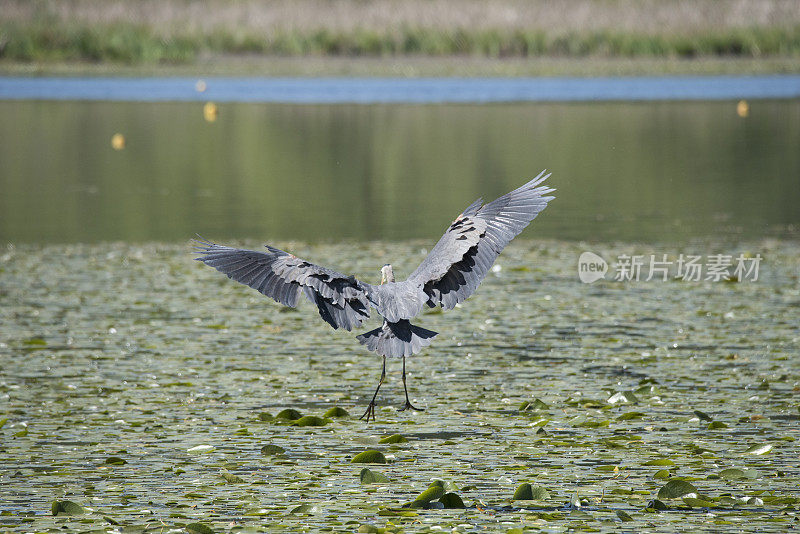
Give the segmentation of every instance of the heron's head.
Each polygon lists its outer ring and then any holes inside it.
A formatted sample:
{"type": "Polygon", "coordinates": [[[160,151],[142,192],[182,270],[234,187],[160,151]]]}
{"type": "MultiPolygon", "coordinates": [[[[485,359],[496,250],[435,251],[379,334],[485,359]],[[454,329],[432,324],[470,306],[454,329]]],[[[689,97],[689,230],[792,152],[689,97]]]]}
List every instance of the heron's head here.
{"type": "Polygon", "coordinates": [[[385,264],[381,269],[381,284],[389,282],[395,282],[395,280],[391,264],[385,264]]]}

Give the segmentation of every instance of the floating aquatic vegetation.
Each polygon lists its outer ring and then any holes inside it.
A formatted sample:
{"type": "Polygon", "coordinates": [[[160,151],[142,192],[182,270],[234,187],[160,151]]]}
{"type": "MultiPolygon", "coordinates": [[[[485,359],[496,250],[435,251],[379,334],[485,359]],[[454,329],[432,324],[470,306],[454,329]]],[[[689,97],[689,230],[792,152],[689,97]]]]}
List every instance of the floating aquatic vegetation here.
{"type": "Polygon", "coordinates": [[[184,527],[186,531],[192,534],[214,534],[214,530],[202,523],[196,522],[188,524],[184,527]]]}
{"type": "Polygon", "coordinates": [[[311,426],[313,427],[324,426],[330,422],[330,419],[314,416],[308,415],[310,416],[303,416],[293,421],[292,426],[298,426],[302,427],[311,426]]]}
{"type": "MultiPolygon", "coordinates": [[[[367,424],[342,412],[361,414],[375,389],[366,386],[381,362],[353,347],[348,333],[332,333],[316,322],[311,305],[284,312],[253,291],[220,282],[194,265],[184,246],[107,244],[0,248],[0,431],[4,465],[0,477],[5,497],[0,530],[48,531],[117,529],[121,531],[213,530],[338,531],[374,530],[441,531],[609,529],[613,524],[632,531],[716,530],[729,533],[746,526],[784,526],[796,520],[798,503],[796,383],[800,368],[796,355],[796,307],[800,247],[790,243],[767,244],[770,260],[758,284],[658,284],[585,286],[575,279],[574,262],[582,250],[576,243],[523,243],[508,249],[503,268],[453,314],[424,314],[425,328],[456,332],[436,349],[408,360],[410,396],[428,404],[425,412],[396,412],[403,393],[397,362],[387,362],[387,379],[378,398],[378,423],[367,424]],[[510,500],[522,483],[530,484],[530,500],[510,500]],[[606,402],[619,392],[634,392],[636,402],[606,402]],[[364,453],[375,463],[350,463],[364,453]],[[303,418],[326,425],[300,427],[303,418]],[[716,312],[734,309],[738,320],[716,312]]],[[[421,255],[418,243],[376,243],[352,248],[345,259],[337,246],[292,244],[286,248],[331,265],[353,266],[354,274],[369,281],[376,256],[399,250],[397,272],[411,272],[421,255]]],[[[613,245],[603,254],[636,253],[634,245],[613,245]]]]}
{"type": "Polygon", "coordinates": [[[462,509],[466,508],[465,504],[459,495],[453,492],[448,492],[443,495],[439,498],[439,502],[443,505],[444,509],[462,509]]]}
{"type": "Polygon", "coordinates": [[[224,480],[230,484],[238,484],[243,483],[246,481],[238,475],[233,474],[229,472],[222,472],[221,475],[224,480]]]}
{"type": "Polygon", "coordinates": [[[351,459],[351,463],[370,463],[383,464],[387,463],[387,459],[382,452],[375,450],[366,450],[356,455],[351,459]]]}
{"type": "Polygon", "coordinates": [[[367,468],[363,468],[360,473],[359,477],[362,484],[367,484],[386,483],[390,480],[384,475],[376,471],[373,471],[367,468]]]}
{"type": "Polygon", "coordinates": [[[262,454],[267,455],[281,455],[286,452],[286,449],[280,446],[272,444],[267,444],[262,446],[260,450],[262,454]]]}
{"type": "Polygon", "coordinates": [[[515,491],[511,500],[546,500],[550,498],[550,493],[544,488],[540,486],[533,486],[529,483],[522,483],[515,491]]]}
{"type": "Polygon", "coordinates": [[[274,419],[278,420],[289,421],[295,421],[301,419],[302,415],[298,410],[290,408],[282,410],[275,415],[274,419]]]}
{"type": "Polygon", "coordinates": [[[203,454],[211,452],[215,450],[215,448],[213,445],[205,444],[201,444],[188,449],[187,452],[191,454],[203,454]]]}
{"type": "Polygon", "coordinates": [[[676,479],[670,481],[661,488],[658,492],[658,499],[661,500],[679,498],[688,495],[697,494],[697,488],[686,480],[676,479]]]}
{"type": "Polygon", "coordinates": [[[51,509],[52,515],[56,516],[61,515],[66,515],[73,516],[86,514],[88,512],[84,507],[70,500],[57,500],[52,503],[51,509]]]}
{"type": "Polygon", "coordinates": [[[394,434],[384,437],[379,440],[379,443],[384,444],[391,444],[404,443],[409,442],[407,438],[400,434],[394,434]]]}
{"type": "Polygon", "coordinates": [[[454,484],[438,479],[432,482],[427,489],[422,492],[413,500],[403,505],[402,508],[421,509],[464,509],[466,507],[461,497],[454,491],[448,491],[456,488],[454,484]]]}
{"type": "Polygon", "coordinates": [[[338,418],[349,417],[349,413],[345,409],[338,406],[334,406],[329,409],[324,413],[323,418],[338,418]]]}

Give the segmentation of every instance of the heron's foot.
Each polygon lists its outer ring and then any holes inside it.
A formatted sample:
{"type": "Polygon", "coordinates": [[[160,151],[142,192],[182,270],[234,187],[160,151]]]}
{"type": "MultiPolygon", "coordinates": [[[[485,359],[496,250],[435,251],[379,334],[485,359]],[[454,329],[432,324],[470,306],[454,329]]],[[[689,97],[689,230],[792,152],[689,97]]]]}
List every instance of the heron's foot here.
{"type": "Polygon", "coordinates": [[[375,419],[375,402],[371,401],[363,415],[358,419],[361,420],[365,418],[367,423],[370,421],[371,416],[374,423],[375,419]]]}
{"type": "Polygon", "coordinates": [[[405,406],[403,408],[399,408],[398,411],[404,411],[408,409],[411,409],[417,411],[424,411],[424,409],[423,408],[419,408],[411,404],[411,403],[407,398],[405,406]]]}

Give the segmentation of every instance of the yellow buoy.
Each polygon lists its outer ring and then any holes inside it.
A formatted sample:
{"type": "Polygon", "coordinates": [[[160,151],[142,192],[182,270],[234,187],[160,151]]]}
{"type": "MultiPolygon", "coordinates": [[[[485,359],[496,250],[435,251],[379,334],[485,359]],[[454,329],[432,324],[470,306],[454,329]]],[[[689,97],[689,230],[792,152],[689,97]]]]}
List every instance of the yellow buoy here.
{"type": "Polygon", "coordinates": [[[738,115],[743,118],[749,116],[749,103],[745,100],[740,100],[737,104],[736,110],[738,115]]]}
{"type": "Polygon", "coordinates": [[[111,145],[113,149],[117,150],[121,150],[125,148],[126,142],[124,135],[120,133],[115,133],[111,139],[111,145]]]}
{"type": "Polygon", "coordinates": [[[209,122],[213,122],[217,120],[218,114],[218,110],[217,105],[212,102],[208,102],[204,105],[203,112],[205,120],[209,122]]]}

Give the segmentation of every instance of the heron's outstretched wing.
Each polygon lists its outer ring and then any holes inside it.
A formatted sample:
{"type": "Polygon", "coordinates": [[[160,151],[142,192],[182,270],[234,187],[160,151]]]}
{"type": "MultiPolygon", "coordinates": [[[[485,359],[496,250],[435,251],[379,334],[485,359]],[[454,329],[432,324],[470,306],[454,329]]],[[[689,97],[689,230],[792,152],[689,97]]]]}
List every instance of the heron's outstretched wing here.
{"type": "Polygon", "coordinates": [[[318,307],[321,317],[335,329],[344,328],[349,331],[358,326],[369,317],[369,303],[362,283],[354,278],[303,260],[274,247],[267,246],[267,252],[258,252],[219,245],[197,239],[199,257],[197,259],[225,274],[230,278],[249,286],[287,306],[296,307],[301,290],[318,307]]]}
{"type": "Polygon", "coordinates": [[[547,205],[555,197],[546,195],[555,190],[540,184],[551,175],[543,171],[539,176],[517,189],[483,206],[480,199],[468,207],[450,226],[425,259],[409,278],[424,284],[423,288],[428,297],[427,306],[434,307],[439,305],[447,311],[470,296],[477,288],[504,247],[528,225],[547,205]]]}

